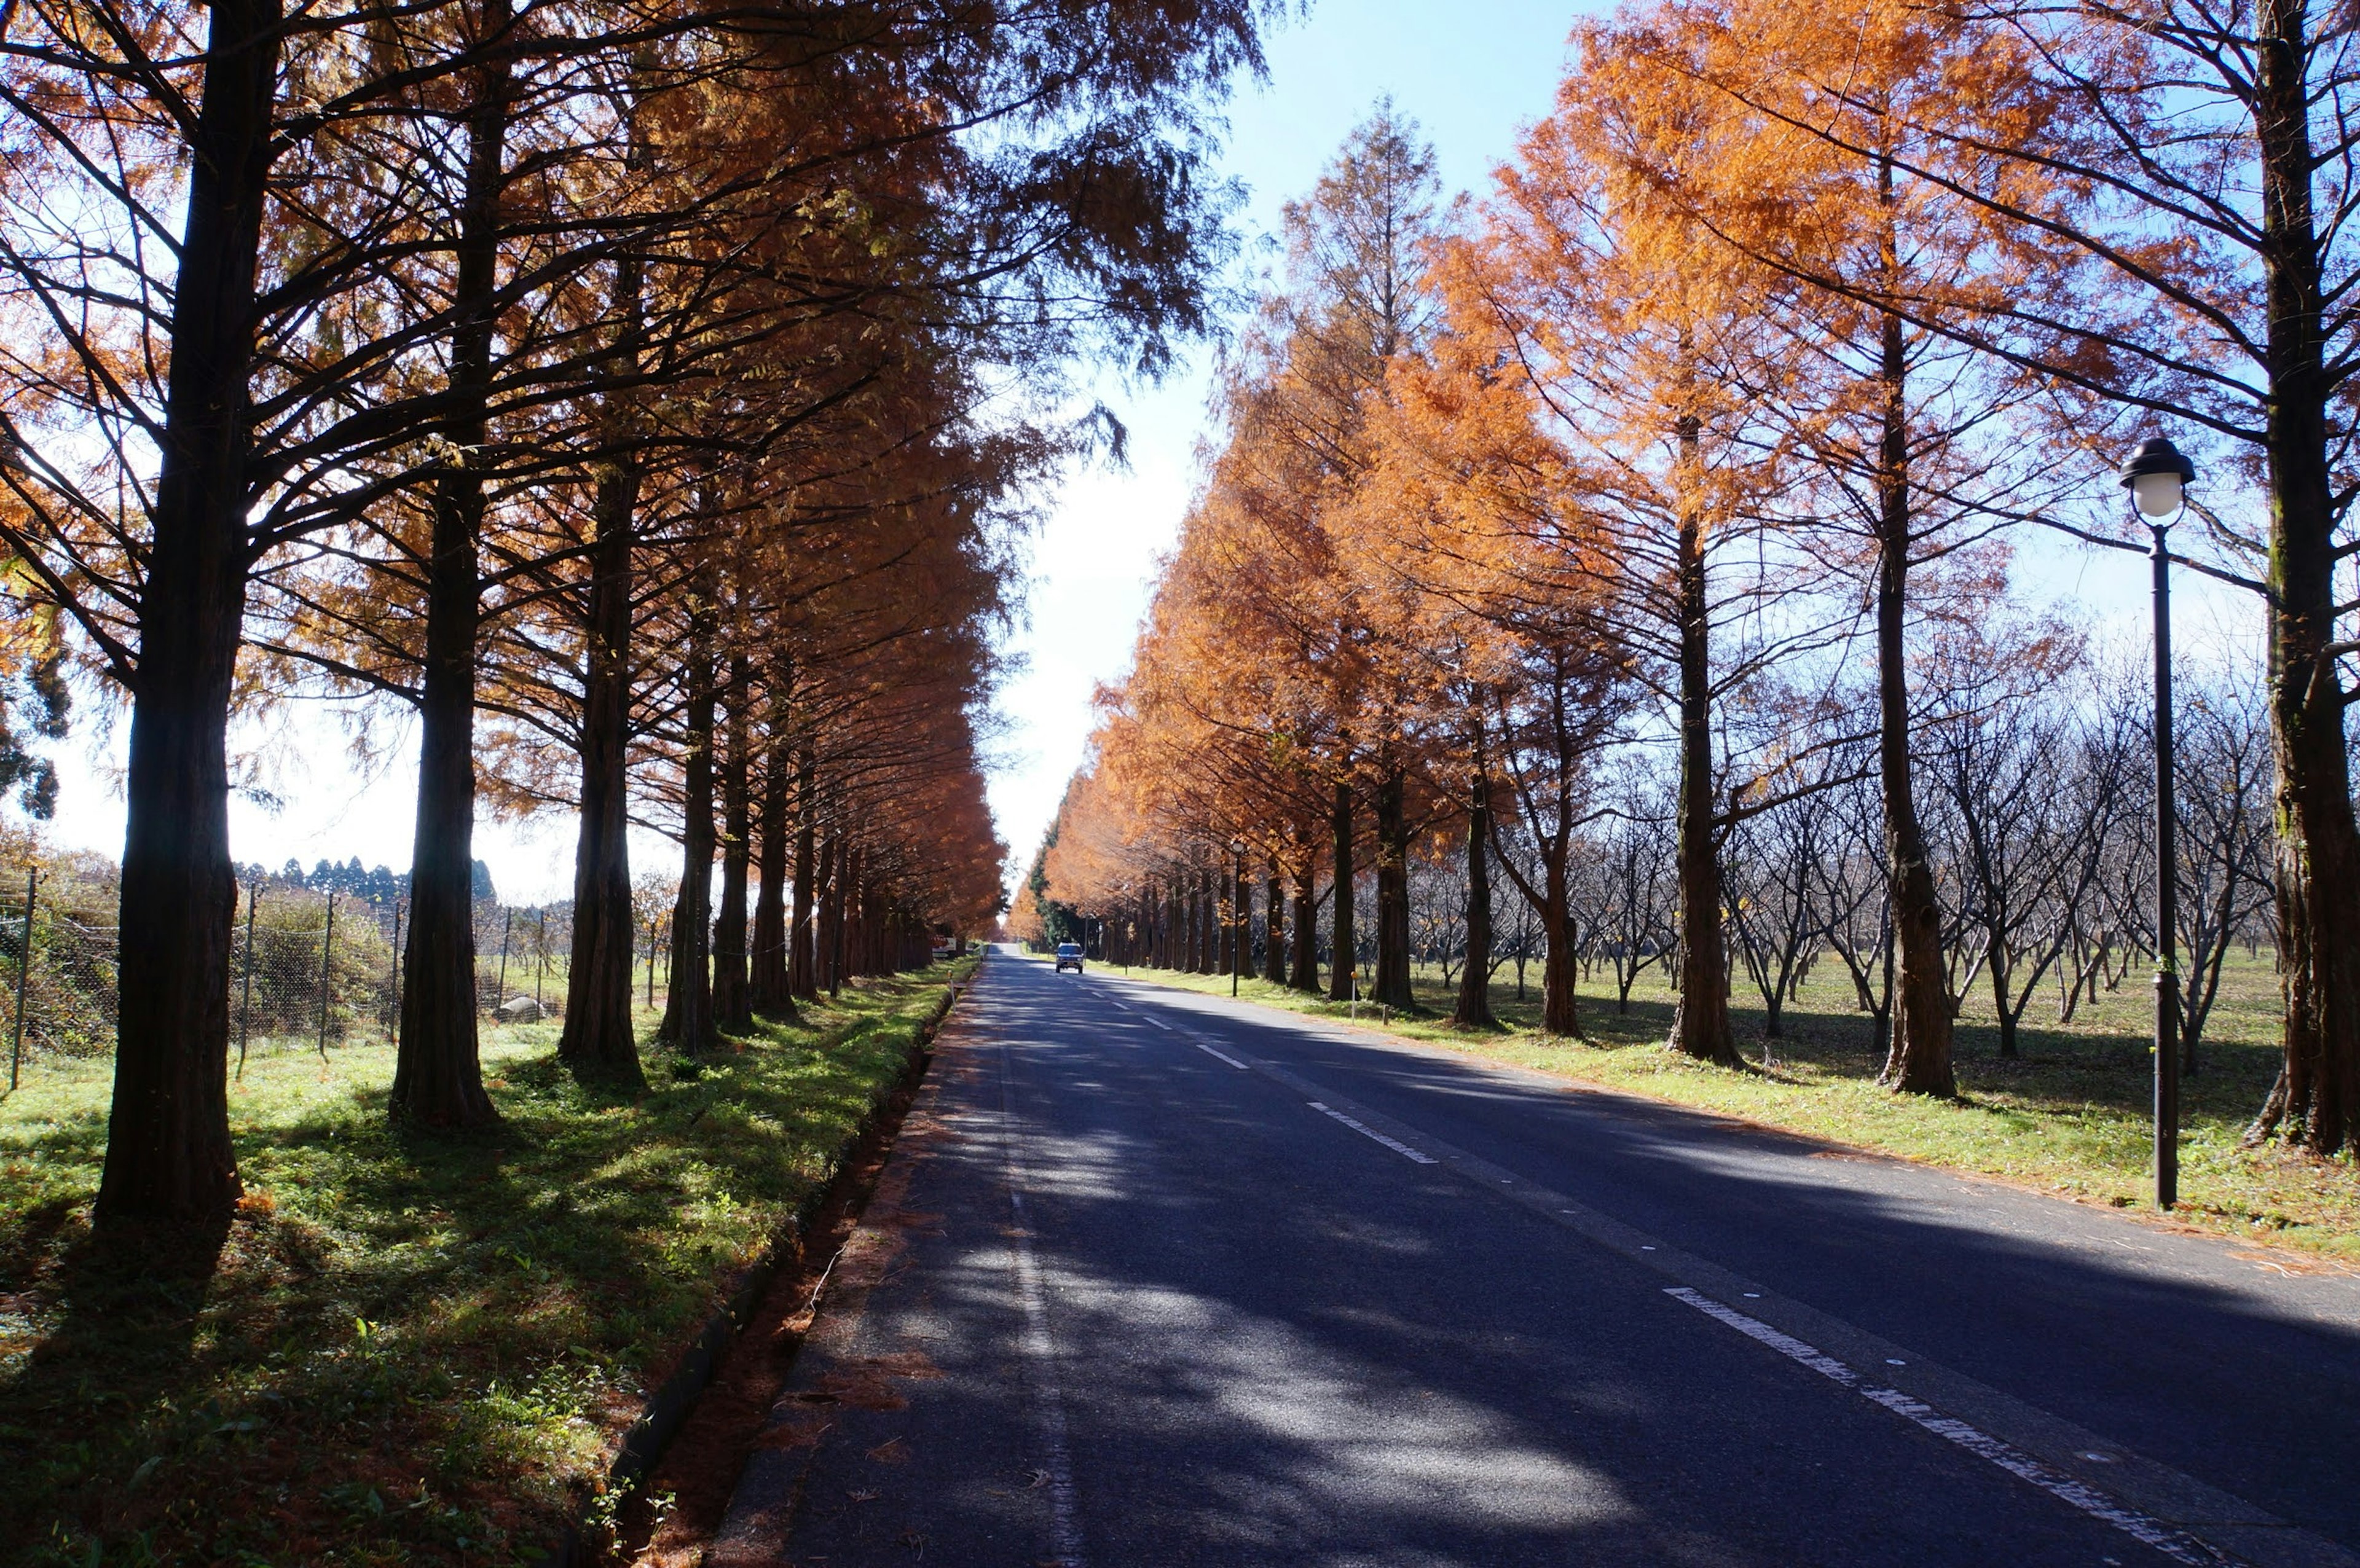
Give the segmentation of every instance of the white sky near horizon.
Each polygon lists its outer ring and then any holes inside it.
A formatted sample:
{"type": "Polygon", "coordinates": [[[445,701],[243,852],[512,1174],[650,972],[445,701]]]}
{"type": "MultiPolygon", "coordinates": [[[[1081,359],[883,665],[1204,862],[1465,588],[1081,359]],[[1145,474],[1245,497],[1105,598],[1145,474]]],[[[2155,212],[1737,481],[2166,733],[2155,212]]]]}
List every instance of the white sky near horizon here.
{"type": "MultiPolygon", "coordinates": [[[[1492,169],[1513,154],[1519,128],[1546,112],[1566,57],[1565,39],[1582,7],[1563,0],[1317,0],[1312,9],[1268,36],[1269,80],[1241,84],[1229,110],[1230,133],[1219,171],[1246,186],[1241,267],[1268,256],[1282,202],[1306,191],[1346,134],[1386,93],[1435,145],[1445,191],[1486,190],[1492,169]]],[[[1043,495],[1032,544],[1027,615],[1007,648],[1021,663],[998,697],[1005,722],[989,797],[1016,877],[1022,875],[1087,744],[1095,687],[1123,676],[1161,555],[1172,547],[1196,479],[1196,450],[1207,426],[1211,350],[1198,346],[1163,387],[1094,387],[1131,430],[1128,467],[1080,469],[1043,495]]],[[[233,744],[261,757],[259,783],[280,803],[232,800],[232,855],[242,863],[358,859],[401,868],[410,861],[416,757],[413,724],[397,715],[373,737],[374,762],[357,765],[335,715],[314,709],[237,731],[233,744]]],[[[57,753],[63,789],[49,836],[63,845],[120,855],[125,825],[119,783],[126,724],[91,724],[86,713],[57,753]]],[[[478,821],[475,844],[505,899],[531,903],[570,897],[574,821],[552,813],[525,823],[478,821]]],[[[2144,628],[2146,562],[2036,546],[2026,553],[2035,596],[2096,605],[2075,617],[2144,628]]],[[[2223,637],[2241,637],[2253,611],[2182,576],[2191,600],[2180,636],[2191,655],[2223,637]]],[[[635,869],[670,864],[678,852],[651,834],[638,834],[631,852],[635,869]]]]}

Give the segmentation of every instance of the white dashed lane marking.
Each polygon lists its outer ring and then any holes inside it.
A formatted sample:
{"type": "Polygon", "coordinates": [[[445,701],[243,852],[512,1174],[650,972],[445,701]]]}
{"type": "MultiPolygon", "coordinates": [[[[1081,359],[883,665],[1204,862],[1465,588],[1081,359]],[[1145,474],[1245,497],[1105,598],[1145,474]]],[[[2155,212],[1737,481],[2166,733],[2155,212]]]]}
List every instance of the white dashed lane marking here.
{"type": "Polygon", "coordinates": [[[2058,1474],[2011,1445],[1897,1390],[1869,1386],[1853,1367],[1766,1323],[1683,1286],[1666,1288],[1666,1293],[1971,1453],[2180,1563],[2208,1568],[2237,1562],[2214,1548],[2067,1475],[2058,1474]]]}
{"type": "Polygon", "coordinates": [[[1210,1046],[1198,1041],[1192,1040],[1188,1042],[1199,1050],[1230,1066],[1240,1071],[1251,1071],[1246,1063],[1234,1059],[1210,1046]]]}
{"type": "Polygon", "coordinates": [[[1437,1164],[1436,1160],[1373,1128],[1353,1117],[1317,1101],[1306,1102],[1309,1106],[1415,1162],[1424,1165],[1437,1164]]]}

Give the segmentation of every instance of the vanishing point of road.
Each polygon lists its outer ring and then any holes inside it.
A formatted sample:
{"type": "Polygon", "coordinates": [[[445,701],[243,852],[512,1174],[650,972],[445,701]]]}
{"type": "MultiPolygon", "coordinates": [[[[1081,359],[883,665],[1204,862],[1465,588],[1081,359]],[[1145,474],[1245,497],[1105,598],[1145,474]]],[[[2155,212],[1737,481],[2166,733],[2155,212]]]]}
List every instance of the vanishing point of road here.
{"type": "Polygon", "coordinates": [[[1130,981],[1098,969],[1076,979],[1001,951],[990,957],[944,1039],[895,1155],[733,1502],[713,1563],[1034,1565],[2060,1564],[2360,1565],[2360,1279],[2222,1240],[1382,1038],[1332,1022],[1130,981]]]}

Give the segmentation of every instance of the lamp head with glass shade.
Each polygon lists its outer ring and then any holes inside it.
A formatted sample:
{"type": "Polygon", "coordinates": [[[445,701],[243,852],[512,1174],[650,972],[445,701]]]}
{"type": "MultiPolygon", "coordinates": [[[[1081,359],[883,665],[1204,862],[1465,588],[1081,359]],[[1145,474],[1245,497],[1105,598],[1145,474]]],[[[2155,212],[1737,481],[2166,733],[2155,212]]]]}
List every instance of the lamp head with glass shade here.
{"type": "Polygon", "coordinates": [[[2155,437],[2143,441],[2120,473],[2120,483],[2130,491],[2138,512],[2149,519],[2158,519],[2177,514],[2184,505],[2184,486],[2196,476],[2192,463],[2168,438],[2155,437]]]}

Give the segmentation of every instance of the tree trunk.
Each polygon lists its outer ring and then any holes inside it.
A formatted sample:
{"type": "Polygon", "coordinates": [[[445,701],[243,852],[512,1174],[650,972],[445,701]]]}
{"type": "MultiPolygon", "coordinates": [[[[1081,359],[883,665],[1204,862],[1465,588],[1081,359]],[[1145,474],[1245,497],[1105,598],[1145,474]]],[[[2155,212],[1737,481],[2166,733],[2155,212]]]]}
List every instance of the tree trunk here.
{"type": "MultiPolygon", "coordinates": [[[[1915,803],[1906,648],[1907,584],[1913,517],[1905,392],[1906,348],[1901,320],[1888,311],[1883,324],[1885,414],[1879,463],[1879,551],[1876,620],[1880,766],[1888,882],[1896,953],[1896,1027],[1879,1081],[1896,1091],[1953,1097],[1957,1093],[1953,1064],[1953,1010],[1940,942],[1940,915],[1929,857],[1915,803]]],[[[1890,200],[1890,167],[1880,172],[1881,187],[1890,200]]],[[[2003,1033],[2007,1054],[2013,1054],[2013,1034],[2003,1033]]]]}
{"type": "Polygon", "coordinates": [[[789,990],[797,1000],[816,1000],[819,993],[816,940],[814,925],[817,888],[827,874],[815,849],[817,807],[814,790],[815,758],[812,746],[806,741],[798,753],[795,790],[797,822],[792,917],[789,925],[789,990]]]}
{"type": "Polygon", "coordinates": [[[1199,958],[1198,973],[1208,975],[1223,973],[1218,965],[1221,927],[1222,882],[1227,879],[1208,866],[1199,872],[1201,893],[1200,915],[1203,924],[1199,938],[1198,953],[1199,958]]]}
{"type": "Polygon", "coordinates": [[[837,983],[832,965],[834,931],[838,905],[837,880],[838,843],[833,833],[821,844],[818,855],[812,930],[813,964],[812,968],[814,998],[821,988],[834,995],[837,983]]]}
{"type": "Polygon", "coordinates": [[[191,184],[171,325],[171,359],[148,558],[138,605],[139,659],[134,681],[126,789],[127,829],[121,879],[118,1047],[104,1169],[95,1211],[102,1226],[148,1218],[191,1219],[225,1214],[242,1193],[227,1125],[228,1005],[235,888],[228,848],[226,729],[245,599],[250,379],[255,351],[255,290],[273,129],[280,13],[277,0],[216,0],[211,10],[202,97],[191,143],[191,184]]]}
{"type": "Polygon", "coordinates": [[[755,907],[749,988],[751,1007],[767,1017],[792,1020],[795,1017],[788,954],[786,887],[789,844],[793,835],[790,817],[789,753],[784,740],[774,737],[767,751],[762,774],[759,866],[759,889],[755,907]]]}
{"type": "Polygon", "coordinates": [[[1272,985],[1284,985],[1286,979],[1286,954],[1284,943],[1284,897],[1281,866],[1274,853],[1270,859],[1264,892],[1265,925],[1263,950],[1263,978],[1272,985]]]}
{"type": "Polygon", "coordinates": [[[753,1026],[747,950],[748,885],[750,866],[750,721],[746,710],[753,691],[749,660],[739,647],[730,655],[728,715],[721,781],[724,823],[722,898],[714,931],[714,1013],[716,1028],[736,1034],[748,1033],[753,1026]]]}
{"type": "Polygon", "coordinates": [[[1309,843],[1303,844],[1294,872],[1294,898],[1291,968],[1287,983],[1291,989],[1316,996],[1320,991],[1317,953],[1317,913],[1316,859],[1309,843]]]}
{"type": "Polygon", "coordinates": [[[826,964],[828,991],[831,996],[839,996],[846,977],[847,926],[856,886],[855,850],[848,841],[836,845],[834,873],[830,882],[830,911],[826,964]]]}
{"type": "Polygon", "coordinates": [[[714,662],[715,606],[709,576],[692,588],[686,651],[687,677],[684,741],[683,864],[673,919],[672,985],[657,1039],[684,1052],[705,1052],[718,1044],[709,960],[711,938],[711,887],[714,854],[714,757],[716,700],[714,662]]]}
{"type": "Polygon", "coordinates": [[[1353,807],[1349,782],[1339,779],[1334,786],[1331,822],[1333,849],[1331,1000],[1344,1001],[1353,998],[1357,980],[1353,900],[1353,807]]]}
{"type": "Polygon", "coordinates": [[[1543,991],[1544,1007],[1543,1033],[1573,1040],[1580,1037],[1577,982],[1577,962],[1570,909],[1570,891],[1566,846],[1561,838],[1543,859],[1543,903],[1539,912],[1546,948],[1544,959],[1543,991]]]}
{"type": "Polygon", "coordinates": [[[1469,834],[1467,844],[1468,882],[1465,914],[1466,945],[1464,964],[1452,1019],[1454,1027],[1468,1029],[1494,1029],[1499,1026],[1488,1001],[1492,937],[1489,844],[1491,830],[1491,797],[1488,779],[1479,765],[1470,782],[1469,834]]]}
{"type": "Polygon", "coordinates": [[[1404,776],[1394,769],[1380,783],[1376,804],[1378,855],[1376,879],[1379,931],[1374,999],[1390,1007],[1407,1009],[1415,1006],[1411,976],[1410,914],[1404,776]]]}
{"type": "Polygon", "coordinates": [[[1210,899],[1217,930],[1215,934],[1216,964],[1207,972],[1218,975],[1236,974],[1236,944],[1238,936],[1239,912],[1236,907],[1234,877],[1226,867],[1216,875],[1216,889],[1210,899]]]}
{"type": "MultiPolygon", "coordinates": [[[[633,674],[634,544],[642,466],[623,438],[629,421],[628,391],[609,396],[606,417],[621,452],[598,471],[595,501],[582,734],[581,810],[574,884],[574,914],[566,1007],[558,1056],[579,1080],[612,1080],[632,1088],[645,1085],[629,1008],[635,919],[628,854],[629,706],[633,674]]],[[[636,367],[644,317],[643,261],[636,247],[626,247],[616,262],[616,299],[622,321],[614,365],[627,377],[636,367]]]]}
{"type": "MultiPolygon", "coordinates": [[[[396,1069],[387,1106],[390,1118],[413,1125],[453,1129],[491,1126],[500,1119],[482,1084],[477,1025],[472,839],[475,798],[473,734],[481,593],[479,550],[485,500],[479,454],[488,440],[487,407],[497,268],[497,221],[510,103],[510,66],[506,55],[496,55],[475,74],[476,101],[469,115],[469,154],[456,253],[449,388],[455,411],[442,431],[457,454],[434,479],[420,714],[421,755],[396,1069]]],[[[486,0],[480,14],[483,37],[495,38],[508,26],[507,0],[486,0]]]]}
{"type": "MultiPolygon", "coordinates": [[[[1692,508],[1680,521],[1678,538],[1680,757],[1677,852],[1681,918],[1679,990],[1670,1044],[1687,1055],[1732,1067],[1742,1065],[1733,1040],[1729,1013],[1726,946],[1721,922],[1723,894],[1718,854],[1711,742],[1707,593],[1701,521],[1692,508]]],[[[1553,941],[1550,963],[1557,962],[1553,941]]]]}
{"type": "Polygon", "coordinates": [[[2249,1136],[2280,1135],[2314,1155],[2333,1155],[2355,1142],[2360,1108],[2360,827],[2354,819],[2342,690],[2334,656],[2335,482],[2328,465],[2330,384],[2324,364],[2321,260],[2311,195],[2314,158],[2309,136],[2305,7],[2292,0],[2267,0],[2258,9],[2256,130],[2264,175],[2264,256],[2267,277],[2269,402],[2267,444],[2272,495],[2270,690],[2278,781],[2277,906],[2284,1008],[2282,1072],[2249,1136]]]}

